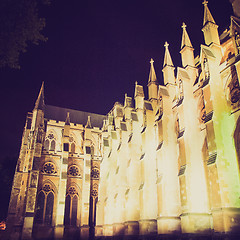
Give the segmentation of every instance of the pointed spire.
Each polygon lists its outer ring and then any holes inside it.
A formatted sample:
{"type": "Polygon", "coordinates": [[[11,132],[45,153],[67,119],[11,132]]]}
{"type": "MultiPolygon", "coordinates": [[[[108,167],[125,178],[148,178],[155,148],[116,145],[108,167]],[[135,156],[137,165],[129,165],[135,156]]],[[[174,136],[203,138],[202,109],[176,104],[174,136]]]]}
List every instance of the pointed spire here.
{"type": "Polygon", "coordinates": [[[124,107],[133,107],[132,104],[132,98],[127,96],[127,93],[125,93],[125,96],[124,107]]]}
{"type": "Polygon", "coordinates": [[[164,47],[165,47],[165,51],[164,62],[163,67],[168,66],[174,66],[172,60],[168,47],[169,45],[166,41],[164,47]]]}
{"type": "Polygon", "coordinates": [[[35,105],[34,109],[39,109],[43,110],[44,108],[44,104],[45,106],[44,101],[44,82],[42,82],[41,88],[37,99],[35,103],[35,105]]]}
{"type": "Polygon", "coordinates": [[[209,9],[207,5],[208,3],[208,1],[204,0],[202,4],[204,5],[204,14],[203,25],[204,27],[206,23],[210,22],[214,24],[216,24],[209,9]]]}
{"type": "Polygon", "coordinates": [[[69,112],[67,112],[67,116],[65,121],[65,125],[70,125],[70,116],[69,112]]]}
{"type": "Polygon", "coordinates": [[[220,43],[220,40],[218,30],[218,26],[215,22],[208,8],[207,3],[209,3],[205,0],[203,1],[204,9],[203,27],[202,29],[204,36],[205,44],[208,46],[213,43],[218,45],[219,47],[220,43]]]}
{"type": "Polygon", "coordinates": [[[153,82],[157,82],[157,79],[154,67],[153,65],[154,61],[151,57],[150,65],[151,64],[150,70],[148,83],[153,82]]]}
{"type": "Polygon", "coordinates": [[[134,97],[135,97],[139,96],[144,97],[144,95],[143,86],[139,85],[138,84],[137,80],[135,83],[135,92],[134,97]]]}
{"type": "Polygon", "coordinates": [[[90,118],[90,116],[88,116],[88,119],[85,127],[88,128],[92,128],[90,118]]]}
{"type": "Polygon", "coordinates": [[[183,22],[182,29],[183,27],[183,32],[182,39],[181,48],[182,50],[184,46],[186,46],[192,48],[193,48],[191,43],[190,39],[186,30],[187,25],[183,22]]]}

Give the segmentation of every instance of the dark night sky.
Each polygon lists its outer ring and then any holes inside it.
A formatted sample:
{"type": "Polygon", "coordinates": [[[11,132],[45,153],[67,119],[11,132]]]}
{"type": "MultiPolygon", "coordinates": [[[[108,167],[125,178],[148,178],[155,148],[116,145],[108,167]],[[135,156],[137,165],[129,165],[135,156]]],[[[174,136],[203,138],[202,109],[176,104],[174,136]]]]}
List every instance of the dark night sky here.
{"type": "MultiPolygon", "coordinates": [[[[48,41],[37,46],[30,45],[27,52],[21,55],[20,60],[21,70],[4,69],[0,70],[1,88],[0,86],[1,116],[0,121],[1,127],[1,160],[8,156],[17,156],[20,148],[21,138],[27,112],[32,110],[42,81],[45,81],[45,103],[57,106],[104,114],[108,112],[116,101],[123,102],[125,93],[132,97],[134,93],[134,84],[136,80],[145,87],[145,93],[150,66],[150,57],[155,60],[154,64],[158,79],[162,83],[162,68],[164,53],[164,42],[168,41],[171,55],[175,66],[181,66],[180,55],[180,50],[182,30],[181,26],[183,21],[187,24],[187,30],[195,50],[195,56],[199,51],[199,47],[203,40],[203,35],[201,30],[203,19],[203,6],[201,0],[174,0],[170,1],[154,0],[137,1],[133,0],[73,0],[69,1],[59,0],[53,0],[52,4],[39,14],[46,18],[46,27],[43,34],[48,37],[48,41]]],[[[209,0],[209,8],[221,32],[229,25],[232,8],[228,0],[209,0]]]]}

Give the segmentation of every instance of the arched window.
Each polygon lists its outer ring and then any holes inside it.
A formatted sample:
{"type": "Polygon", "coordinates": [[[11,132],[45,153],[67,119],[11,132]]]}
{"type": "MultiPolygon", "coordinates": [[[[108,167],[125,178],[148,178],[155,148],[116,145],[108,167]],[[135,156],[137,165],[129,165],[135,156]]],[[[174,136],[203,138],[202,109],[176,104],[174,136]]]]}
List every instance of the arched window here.
{"type": "Polygon", "coordinates": [[[38,223],[42,224],[43,222],[43,216],[45,201],[45,195],[42,190],[38,195],[36,207],[36,209],[35,222],[38,223]]]}
{"type": "Polygon", "coordinates": [[[75,153],[76,151],[76,146],[75,135],[74,134],[70,134],[69,139],[70,150],[69,148],[70,152],[71,153],[75,153]]]}
{"type": "Polygon", "coordinates": [[[44,149],[48,150],[49,148],[49,140],[47,140],[49,139],[45,140],[44,145],[44,149]]]}
{"type": "Polygon", "coordinates": [[[43,188],[39,193],[37,199],[36,207],[35,222],[36,223],[48,225],[52,225],[53,210],[54,204],[54,194],[52,189],[49,184],[45,184],[43,188]]]}
{"type": "Polygon", "coordinates": [[[67,225],[76,226],[77,224],[77,219],[78,205],[79,197],[78,199],[78,194],[75,187],[74,188],[73,186],[69,188],[67,192],[65,206],[65,211],[64,224],[67,225]]]}
{"type": "Polygon", "coordinates": [[[56,145],[56,138],[53,132],[51,130],[50,133],[48,133],[45,139],[44,145],[44,149],[48,151],[51,150],[51,151],[55,151],[56,145]]]}
{"type": "Polygon", "coordinates": [[[71,145],[71,151],[70,149],[71,153],[75,153],[75,144],[73,142],[71,145]]]}
{"type": "Polygon", "coordinates": [[[55,145],[55,140],[52,140],[51,143],[50,149],[51,151],[55,151],[55,147],[56,143],[55,145]]]}
{"type": "Polygon", "coordinates": [[[72,199],[72,214],[71,221],[71,225],[76,226],[77,222],[77,215],[78,201],[78,197],[79,196],[75,195],[74,196],[72,199]]]}
{"type": "Polygon", "coordinates": [[[51,225],[52,221],[53,208],[54,200],[54,196],[52,192],[50,192],[47,196],[46,206],[45,217],[45,221],[44,221],[46,225],[51,225]]]}
{"type": "Polygon", "coordinates": [[[67,195],[66,198],[65,207],[65,211],[64,224],[66,225],[70,225],[70,211],[71,203],[71,199],[70,195],[67,195]]]}

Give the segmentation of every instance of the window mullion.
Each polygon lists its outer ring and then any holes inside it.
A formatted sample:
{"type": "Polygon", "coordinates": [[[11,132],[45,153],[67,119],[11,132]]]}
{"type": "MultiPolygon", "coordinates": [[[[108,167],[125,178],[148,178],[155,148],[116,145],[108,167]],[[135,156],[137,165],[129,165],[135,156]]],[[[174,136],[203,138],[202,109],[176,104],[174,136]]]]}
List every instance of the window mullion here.
{"type": "Polygon", "coordinates": [[[42,220],[43,224],[45,224],[45,219],[46,207],[47,197],[47,193],[46,195],[44,191],[45,199],[44,197],[44,202],[43,215],[43,222],[42,220]]]}

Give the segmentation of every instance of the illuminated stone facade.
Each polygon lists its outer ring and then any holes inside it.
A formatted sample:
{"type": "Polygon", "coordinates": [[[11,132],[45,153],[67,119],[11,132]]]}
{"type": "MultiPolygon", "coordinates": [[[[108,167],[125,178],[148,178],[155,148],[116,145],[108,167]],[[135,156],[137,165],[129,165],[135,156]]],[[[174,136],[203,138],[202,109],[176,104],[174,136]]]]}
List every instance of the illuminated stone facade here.
{"type": "Polygon", "coordinates": [[[204,12],[203,31],[205,42],[201,47],[200,55],[194,58],[194,51],[184,23],[181,48],[182,67],[175,68],[166,42],[163,71],[164,87],[158,84],[152,59],[148,83],[148,100],[145,100],[143,88],[136,81],[134,99],[126,95],[124,104],[116,103],[107,116],[44,105],[43,85],[40,92],[33,111],[27,115],[27,119],[23,134],[21,148],[14,179],[7,223],[8,235],[13,239],[42,239],[52,237],[58,239],[84,239],[105,236],[135,236],[142,235],[153,236],[164,234],[187,234],[238,233],[240,228],[240,178],[239,173],[240,151],[240,39],[240,19],[231,16],[231,26],[219,37],[217,26],[207,6],[204,0],[204,12]]]}

